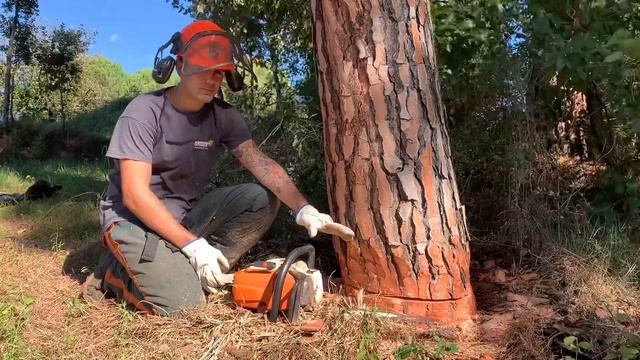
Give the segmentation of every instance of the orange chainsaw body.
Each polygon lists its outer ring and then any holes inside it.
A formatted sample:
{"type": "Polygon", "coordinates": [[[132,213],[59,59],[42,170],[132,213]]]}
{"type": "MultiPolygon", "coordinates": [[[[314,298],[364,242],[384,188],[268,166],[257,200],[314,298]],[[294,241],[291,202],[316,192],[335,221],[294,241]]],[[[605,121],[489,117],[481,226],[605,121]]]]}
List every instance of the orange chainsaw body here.
{"type": "MultiPolygon", "coordinates": [[[[244,308],[255,310],[259,312],[265,312],[272,309],[275,284],[278,271],[277,267],[270,266],[269,263],[263,262],[264,266],[253,266],[239,271],[234,274],[234,282],[232,288],[232,295],[234,303],[244,308]]],[[[281,295],[280,310],[287,310],[289,305],[289,300],[296,284],[296,280],[292,275],[287,273],[284,282],[281,295]]]]}

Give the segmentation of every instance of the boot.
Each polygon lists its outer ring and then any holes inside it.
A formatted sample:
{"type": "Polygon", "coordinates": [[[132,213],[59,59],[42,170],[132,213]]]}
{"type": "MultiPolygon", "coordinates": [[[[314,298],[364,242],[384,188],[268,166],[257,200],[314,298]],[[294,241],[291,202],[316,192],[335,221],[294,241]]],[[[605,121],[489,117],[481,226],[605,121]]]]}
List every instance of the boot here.
{"type": "Polygon", "coordinates": [[[108,269],[116,262],[116,258],[109,251],[105,250],[101,255],[98,267],[89,275],[81,286],[81,296],[87,303],[94,304],[99,302],[108,297],[110,293],[104,285],[103,282],[104,277],[108,269]]]}

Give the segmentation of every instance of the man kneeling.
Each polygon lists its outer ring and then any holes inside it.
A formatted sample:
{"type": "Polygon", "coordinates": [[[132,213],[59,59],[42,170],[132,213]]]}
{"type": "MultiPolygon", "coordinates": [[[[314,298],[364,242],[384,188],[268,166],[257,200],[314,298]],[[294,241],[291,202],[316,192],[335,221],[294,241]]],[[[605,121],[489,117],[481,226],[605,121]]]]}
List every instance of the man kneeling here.
{"type": "MultiPolygon", "coordinates": [[[[136,97],[122,113],[115,127],[107,153],[115,163],[108,180],[108,187],[99,207],[105,251],[96,270],[82,286],[85,299],[97,299],[108,293],[131,304],[140,311],[152,314],[168,315],[179,310],[198,306],[205,302],[205,291],[212,292],[230,280],[224,273],[261,238],[271,225],[281,202],[296,212],[296,222],[306,227],[310,236],[314,236],[321,227],[332,222],[330,216],[319,212],[307,202],[284,169],[260,150],[253,141],[243,115],[229,104],[215,97],[225,77],[235,70],[238,47],[224,31],[211,21],[196,21],[174,35],[164,47],[171,45],[180,82],[176,86],[136,97]],[[202,194],[223,145],[259,180],[260,184],[246,184],[216,189],[209,193],[202,194]]],[[[153,67],[160,74],[165,70],[153,67]]]]}

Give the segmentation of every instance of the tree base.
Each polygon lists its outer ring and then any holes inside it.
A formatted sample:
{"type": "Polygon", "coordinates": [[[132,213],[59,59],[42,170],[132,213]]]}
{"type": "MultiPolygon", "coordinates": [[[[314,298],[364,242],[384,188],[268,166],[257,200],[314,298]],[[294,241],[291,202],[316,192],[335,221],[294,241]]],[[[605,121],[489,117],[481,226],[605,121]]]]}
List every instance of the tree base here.
{"type": "MultiPolygon", "coordinates": [[[[373,306],[379,311],[395,314],[401,314],[420,319],[432,320],[444,323],[449,323],[462,321],[470,319],[476,312],[476,304],[475,297],[471,291],[464,298],[449,300],[434,300],[412,299],[374,294],[364,294],[363,301],[366,305],[373,306]]],[[[347,295],[355,297],[362,296],[357,289],[347,288],[347,295]]]]}

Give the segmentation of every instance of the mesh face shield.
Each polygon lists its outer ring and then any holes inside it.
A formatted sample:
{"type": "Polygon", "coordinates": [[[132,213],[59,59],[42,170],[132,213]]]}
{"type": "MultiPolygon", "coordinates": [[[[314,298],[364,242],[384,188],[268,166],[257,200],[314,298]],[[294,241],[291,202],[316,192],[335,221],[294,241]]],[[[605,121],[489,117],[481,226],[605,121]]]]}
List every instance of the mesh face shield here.
{"type": "Polygon", "coordinates": [[[186,75],[190,75],[209,70],[234,71],[235,67],[235,63],[234,58],[235,50],[229,37],[222,32],[218,31],[206,31],[193,36],[178,54],[182,57],[182,73],[186,75]]]}

